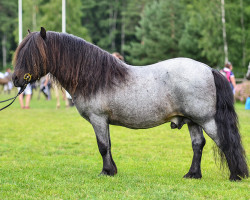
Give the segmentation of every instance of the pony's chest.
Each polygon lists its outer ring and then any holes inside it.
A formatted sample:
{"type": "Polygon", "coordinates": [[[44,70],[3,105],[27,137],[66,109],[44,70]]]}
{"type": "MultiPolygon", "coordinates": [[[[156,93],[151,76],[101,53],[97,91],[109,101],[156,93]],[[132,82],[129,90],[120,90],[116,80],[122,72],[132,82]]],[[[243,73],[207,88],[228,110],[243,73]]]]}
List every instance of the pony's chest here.
{"type": "Polygon", "coordinates": [[[99,97],[95,97],[90,100],[87,100],[80,96],[79,98],[74,99],[75,105],[79,113],[82,117],[88,121],[90,121],[90,116],[94,114],[95,115],[103,115],[106,111],[108,109],[105,109],[106,102],[105,98],[99,97]]]}

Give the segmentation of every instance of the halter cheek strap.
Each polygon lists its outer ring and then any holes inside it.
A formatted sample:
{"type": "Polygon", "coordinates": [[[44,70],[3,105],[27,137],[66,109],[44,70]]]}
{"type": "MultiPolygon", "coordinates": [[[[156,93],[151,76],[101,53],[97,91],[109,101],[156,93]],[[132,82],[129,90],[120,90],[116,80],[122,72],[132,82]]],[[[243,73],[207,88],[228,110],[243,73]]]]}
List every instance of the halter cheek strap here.
{"type": "Polygon", "coordinates": [[[0,103],[2,103],[12,100],[12,102],[6,106],[0,109],[0,111],[1,111],[6,108],[10,106],[21,93],[25,90],[26,86],[30,83],[32,76],[32,75],[28,73],[27,72],[24,76],[25,83],[21,88],[17,95],[15,97],[2,101],[0,101],[0,103]]]}

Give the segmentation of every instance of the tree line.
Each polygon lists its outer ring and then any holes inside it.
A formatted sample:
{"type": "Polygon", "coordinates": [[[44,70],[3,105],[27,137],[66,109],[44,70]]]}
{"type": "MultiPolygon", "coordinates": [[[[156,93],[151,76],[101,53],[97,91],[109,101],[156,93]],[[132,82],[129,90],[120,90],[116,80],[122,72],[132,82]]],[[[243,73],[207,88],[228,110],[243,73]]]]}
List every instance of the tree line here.
{"type": "MultiPolygon", "coordinates": [[[[227,58],[234,66],[234,70],[237,76],[243,76],[250,61],[250,0],[212,0],[208,1],[194,0],[142,0],[138,1],[134,0],[66,0],[66,32],[83,38],[110,52],[119,52],[124,56],[127,63],[135,65],[145,65],[150,64],[175,57],[188,57],[205,63],[212,67],[218,68],[222,68],[227,58]]],[[[61,0],[23,0],[23,35],[27,35],[27,30],[38,31],[42,25],[48,30],[61,32],[61,0]]],[[[10,66],[13,54],[18,44],[18,0],[0,0],[0,33],[1,47],[0,70],[10,66]]]]}

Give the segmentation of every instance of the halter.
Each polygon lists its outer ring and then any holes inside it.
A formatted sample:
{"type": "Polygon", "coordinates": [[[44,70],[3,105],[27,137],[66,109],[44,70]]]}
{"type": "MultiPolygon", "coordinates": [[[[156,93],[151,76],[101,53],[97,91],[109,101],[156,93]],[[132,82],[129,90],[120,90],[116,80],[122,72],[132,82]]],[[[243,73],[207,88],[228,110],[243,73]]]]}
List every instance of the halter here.
{"type": "Polygon", "coordinates": [[[24,80],[26,81],[26,87],[27,85],[31,80],[32,76],[32,75],[28,73],[27,72],[24,76],[24,80]]]}
{"type": "Polygon", "coordinates": [[[0,109],[0,111],[1,111],[10,106],[16,99],[25,89],[28,84],[30,83],[32,76],[32,75],[28,73],[27,72],[24,76],[25,83],[21,88],[17,95],[15,97],[2,101],[0,101],[0,103],[2,103],[12,100],[12,102],[6,106],[0,109]]]}

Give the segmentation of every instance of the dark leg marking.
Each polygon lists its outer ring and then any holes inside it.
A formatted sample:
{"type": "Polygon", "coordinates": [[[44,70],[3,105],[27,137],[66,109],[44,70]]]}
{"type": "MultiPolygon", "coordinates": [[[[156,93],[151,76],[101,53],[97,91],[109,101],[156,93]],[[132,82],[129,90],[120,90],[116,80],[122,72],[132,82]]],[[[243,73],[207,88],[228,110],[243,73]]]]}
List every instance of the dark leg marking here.
{"type": "Polygon", "coordinates": [[[97,140],[99,151],[102,157],[103,161],[103,168],[100,174],[101,175],[105,175],[114,176],[117,172],[117,168],[115,163],[112,157],[111,150],[111,144],[110,139],[109,126],[107,122],[106,123],[106,119],[98,116],[95,116],[90,119],[90,120],[93,127],[94,128],[97,140]]]}
{"type": "Polygon", "coordinates": [[[204,137],[202,131],[201,127],[196,124],[192,123],[189,123],[188,126],[192,142],[193,153],[193,158],[191,166],[188,173],[183,177],[186,178],[194,178],[198,179],[202,177],[200,164],[201,162],[202,153],[203,147],[204,147],[206,142],[204,137]]]}

